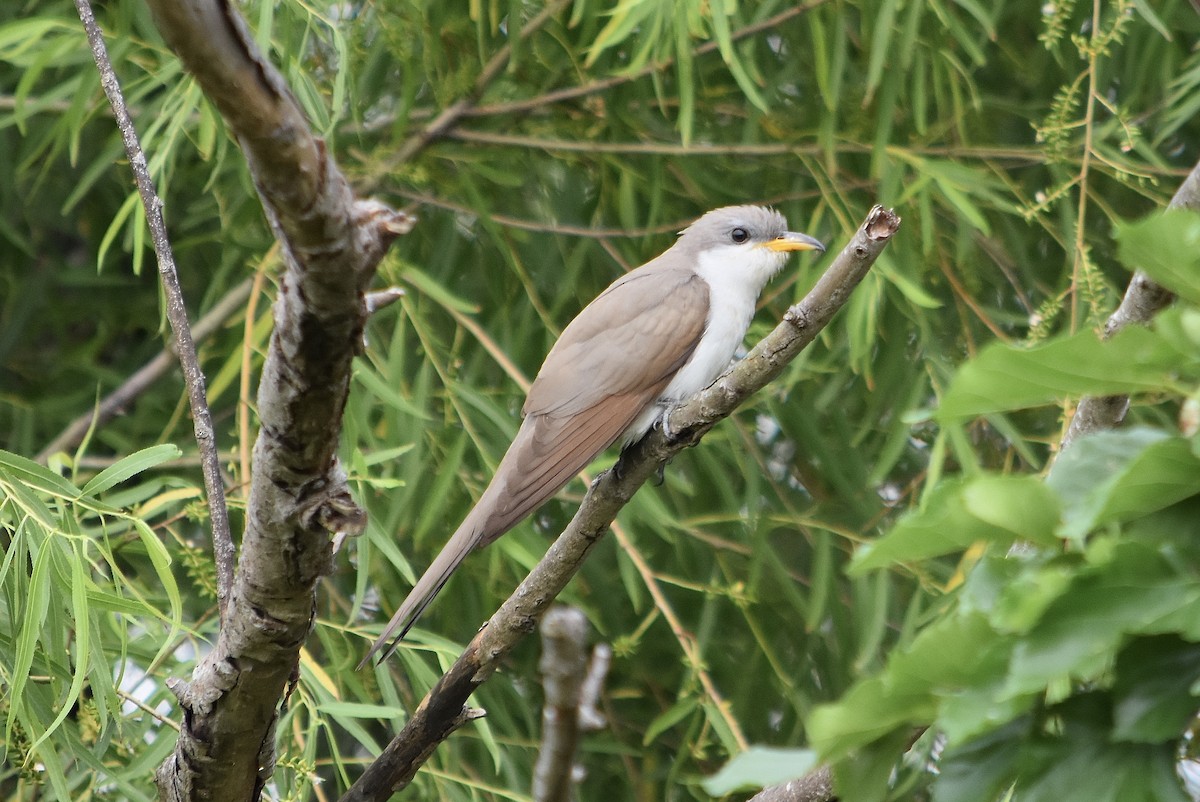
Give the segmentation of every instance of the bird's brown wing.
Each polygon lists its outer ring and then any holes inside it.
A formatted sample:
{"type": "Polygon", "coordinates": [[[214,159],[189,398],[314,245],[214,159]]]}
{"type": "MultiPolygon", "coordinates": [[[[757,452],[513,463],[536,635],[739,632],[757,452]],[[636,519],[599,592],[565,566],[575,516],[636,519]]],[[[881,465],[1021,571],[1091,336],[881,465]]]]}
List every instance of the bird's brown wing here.
{"type": "Polygon", "coordinates": [[[525,407],[526,419],[478,506],[495,498],[494,507],[483,523],[479,546],[493,541],[552,496],[618,438],[648,406],[655,403],[676,372],[688,361],[703,332],[708,308],[708,285],[691,271],[668,271],[638,275],[636,271],[598,297],[570,324],[552,350],[529,393],[525,407]]]}
{"type": "MultiPolygon", "coordinates": [[[[703,333],[709,307],[709,285],[690,269],[659,266],[653,261],[617,281],[591,303],[569,324],[549,353],[530,390],[524,408],[525,415],[551,414],[562,418],[595,409],[605,398],[627,394],[643,399],[643,406],[654,401],[668,379],[688,360],[703,333]]],[[[631,413],[630,422],[637,414],[638,410],[631,413]]]]}

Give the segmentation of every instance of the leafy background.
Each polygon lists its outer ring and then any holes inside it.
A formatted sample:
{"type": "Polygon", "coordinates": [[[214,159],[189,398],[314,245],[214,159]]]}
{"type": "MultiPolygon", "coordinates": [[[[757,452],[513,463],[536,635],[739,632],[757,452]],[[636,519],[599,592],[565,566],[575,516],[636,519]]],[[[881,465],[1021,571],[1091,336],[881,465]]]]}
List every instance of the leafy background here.
{"type": "MultiPolygon", "coordinates": [[[[567,594],[616,652],[604,702],[610,726],[584,741],[582,798],[710,798],[699,782],[748,745],[814,746],[838,760],[846,798],[954,799],[1063,798],[1063,789],[1093,788],[1089,799],[1184,799],[1175,764],[1188,754],[1196,666],[1195,446],[1177,433],[1196,386],[1196,314],[1186,302],[1139,342],[1100,350],[1089,334],[1115,304],[1131,267],[1157,255],[1193,304],[1195,236],[1183,221],[1116,241],[1117,226],[1163,207],[1197,157],[1200,17],[1188,2],[917,2],[913,0],[564,4],[538,32],[517,37],[540,3],[389,1],[332,5],[248,2],[241,11],[358,188],[419,212],[422,224],[392,250],[379,279],[408,293],[372,322],[347,411],[344,458],[372,522],[321,588],[319,616],[284,720],[272,799],[332,799],[537,558],[581,495],[581,483],[466,565],[386,670],[353,672],[368,640],[479,493],[515,430],[524,384],[570,316],[616,276],[663,249],[677,230],[708,207],[754,201],[776,205],[794,226],[838,246],[876,201],[896,208],[905,226],[841,316],[774,386],[667,469],[664,485],[639,493],[567,594]],[[1125,380],[1137,390],[1132,429],[1081,447],[1043,482],[1073,397],[1125,380]],[[419,137],[440,108],[479,94],[470,111],[441,139],[419,137]],[[476,77],[508,45],[510,64],[482,88],[476,77]],[[1074,377],[1064,365],[1111,367],[1074,377]],[[1033,375],[1041,394],[1019,389],[1033,375]]],[[[20,0],[0,12],[0,446],[12,454],[0,461],[0,670],[4,798],[150,799],[149,775],[173,743],[167,676],[185,676],[215,627],[213,581],[189,422],[178,375],[161,380],[78,447],[36,458],[61,429],[162,349],[163,320],[143,221],[72,3],[20,0]]],[[[252,298],[201,347],[237,518],[253,427],[253,377],[265,348],[277,254],[238,151],[136,2],[97,9],[165,202],[182,277],[196,317],[249,281],[252,298]]],[[[489,717],[446,743],[418,779],[422,799],[526,798],[540,723],[535,644],[531,640],[476,698],[489,717]]],[[[821,262],[803,258],[770,287],[751,335],[760,334],[815,280],[821,262]]]]}

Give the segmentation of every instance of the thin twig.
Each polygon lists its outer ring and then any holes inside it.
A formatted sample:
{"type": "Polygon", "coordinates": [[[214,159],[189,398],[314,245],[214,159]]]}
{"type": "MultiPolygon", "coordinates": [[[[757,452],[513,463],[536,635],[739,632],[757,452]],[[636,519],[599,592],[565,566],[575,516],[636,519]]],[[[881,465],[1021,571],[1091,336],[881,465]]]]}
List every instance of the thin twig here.
{"type": "Polygon", "coordinates": [[[610,527],[623,553],[632,561],[651,597],[657,610],[662,614],[685,657],[686,665],[692,672],[724,721],[734,742],[741,751],[749,748],[749,742],[732,712],[729,703],[719,692],[710,674],[704,669],[705,664],[698,641],[684,626],[660,586],[654,571],[619,524],[615,521],[610,527]]]}
{"type": "MultiPolygon", "coordinates": [[[[632,82],[670,67],[675,61],[674,56],[660,61],[652,62],[638,70],[608,77],[577,86],[552,91],[533,98],[487,105],[478,105],[463,112],[462,117],[480,117],[513,114],[524,114],[545,106],[598,93],[623,84],[632,82]]],[[[732,32],[731,41],[737,41],[774,28],[791,18],[801,15],[824,4],[828,0],[811,0],[790,7],[775,15],[732,32]]],[[[698,56],[716,51],[720,44],[714,39],[696,47],[691,55],[698,56]]]]}
{"type": "Polygon", "coordinates": [[[76,0],[76,7],[84,26],[101,79],[102,86],[112,108],[145,212],[155,250],[160,278],[166,299],[166,312],[173,336],[172,348],[178,356],[184,374],[194,426],[195,436],[202,459],[202,470],[207,498],[217,576],[219,609],[224,619],[234,575],[235,551],[231,535],[216,439],[206,396],[205,378],[200,368],[162,211],[163,204],[157,193],[141,146],[89,1],[76,0]]]}
{"type": "Polygon", "coordinates": [[[669,414],[669,426],[676,439],[668,439],[657,428],[623,454],[621,475],[607,470],[591,486],[575,517],[534,569],[427,694],[403,728],[342,798],[342,802],[383,801],[410,782],[434,748],[461,724],[468,698],[502,663],[509,651],[532,630],[535,622],[567,584],[625,504],[665,461],[689,446],[753,394],[780,375],[801,350],[808,346],[845,302],[899,228],[900,218],[877,206],[804,300],[789,309],[782,322],[746,356],[702,393],[669,414]]]}
{"type": "MultiPolygon", "coordinates": [[[[410,162],[415,155],[455,126],[461,118],[471,110],[477,100],[508,64],[514,44],[510,41],[498,50],[484,66],[477,78],[469,94],[445,109],[419,131],[406,140],[388,162],[390,167],[410,162]]],[[[521,28],[515,40],[522,41],[542,27],[568,4],[570,0],[556,0],[547,5],[525,25],[521,28]]]]}

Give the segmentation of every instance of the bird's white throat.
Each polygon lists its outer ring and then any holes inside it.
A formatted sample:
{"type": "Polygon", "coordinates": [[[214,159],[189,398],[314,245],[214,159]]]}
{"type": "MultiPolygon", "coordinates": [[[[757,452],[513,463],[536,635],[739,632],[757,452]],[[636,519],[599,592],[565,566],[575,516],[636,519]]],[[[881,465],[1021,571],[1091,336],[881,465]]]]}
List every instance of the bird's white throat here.
{"type": "Polygon", "coordinates": [[[730,244],[704,250],[697,259],[696,272],[709,286],[709,308],[704,332],[689,361],[679,370],[663,392],[659,403],[645,410],[625,431],[622,441],[627,444],[635,441],[644,435],[658,419],[664,410],[709,386],[728,366],[745,336],[754,313],[759,295],[766,283],[785,263],[788,254],[759,246],[730,244]]]}

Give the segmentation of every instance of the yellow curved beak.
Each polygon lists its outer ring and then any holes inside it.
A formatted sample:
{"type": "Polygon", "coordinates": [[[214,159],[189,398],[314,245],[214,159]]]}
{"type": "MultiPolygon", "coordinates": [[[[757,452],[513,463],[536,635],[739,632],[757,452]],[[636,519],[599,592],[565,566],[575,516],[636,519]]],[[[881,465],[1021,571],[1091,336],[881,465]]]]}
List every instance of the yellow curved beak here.
{"type": "Polygon", "coordinates": [[[792,232],[787,232],[774,239],[766,242],[762,246],[774,251],[781,252],[804,251],[814,250],[822,252],[826,250],[825,246],[818,240],[805,234],[792,232]]]}

